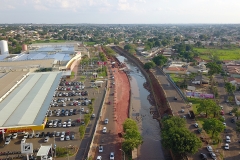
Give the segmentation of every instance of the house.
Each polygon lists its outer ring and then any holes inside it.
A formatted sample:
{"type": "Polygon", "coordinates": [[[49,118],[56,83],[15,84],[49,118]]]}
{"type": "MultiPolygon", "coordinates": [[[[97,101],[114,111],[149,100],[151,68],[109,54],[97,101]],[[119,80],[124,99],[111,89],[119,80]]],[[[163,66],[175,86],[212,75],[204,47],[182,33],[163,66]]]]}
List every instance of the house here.
{"type": "Polygon", "coordinates": [[[195,77],[194,81],[191,82],[194,84],[209,84],[209,78],[203,75],[199,75],[195,77]]]}
{"type": "Polygon", "coordinates": [[[183,74],[187,74],[187,68],[179,67],[166,67],[168,68],[163,68],[163,71],[166,73],[183,74]]]}
{"type": "Polygon", "coordinates": [[[240,105],[240,95],[236,94],[235,95],[235,101],[237,105],[240,105]]]}
{"type": "Polygon", "coordinates": [[[231,84],[236,86],[236,87],[240,85],[240,78],[229,77],[228,80],[228,82],[232,83],[231,84]]]}
{"type": "Polygon", "coordinates": [[[230,77],[239,78],[240,78],[240,65],[239,64],[237,65],[227,65],[224,67],[225,73],[226,71],[229,76],[230,74],[230,77]]]}

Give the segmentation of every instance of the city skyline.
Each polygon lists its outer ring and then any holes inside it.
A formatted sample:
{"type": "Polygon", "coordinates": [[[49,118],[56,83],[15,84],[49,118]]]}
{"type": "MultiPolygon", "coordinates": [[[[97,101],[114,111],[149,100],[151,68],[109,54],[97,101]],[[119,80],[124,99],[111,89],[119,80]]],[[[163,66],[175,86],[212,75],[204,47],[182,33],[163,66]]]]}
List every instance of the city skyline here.
{"type": "Polygon", "coordinates": [[[182,24],[209,23],[213,24],[240,23],[239,17],[240,13],[238,9],[239,3],[237,0],[231,0],[227,1],[221,0],[214,0],[210,1],[204,0],[180,0],[176,1],[172,0],[76,0],[3,0],[0,7],[0,15],[1,13],[0,22],[3,23],[46,23],[50,24],[73,23],[84,23],[107,24],[182,24]]]}

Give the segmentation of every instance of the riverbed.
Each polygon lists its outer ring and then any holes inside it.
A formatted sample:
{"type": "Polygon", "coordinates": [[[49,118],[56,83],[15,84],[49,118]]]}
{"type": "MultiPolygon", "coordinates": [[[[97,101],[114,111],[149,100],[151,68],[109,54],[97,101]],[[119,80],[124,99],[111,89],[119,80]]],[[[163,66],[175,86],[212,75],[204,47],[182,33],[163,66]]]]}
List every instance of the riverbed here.
{"type": "Polygon", "coordinates": [[[132,63],[128,61],[125,57],[118,55],[117,58],[120,62],[125,63],[129,71],[129,76],[131,89],[131,93],[130,118],[134,119],[137,123],[140,131],[143,138],[143,144],[139,147],[138,152],[138,160],[165,160],[160,139],[160,129],[159,124],[157,120],[152,118],[152,116],[150,113],[150,108],[152,107],[147,98],[150,94],[148,90],[145,89],[143,85],[146,81],[145,77],[143,75],[140,71],[138,67],[132,63]]]}

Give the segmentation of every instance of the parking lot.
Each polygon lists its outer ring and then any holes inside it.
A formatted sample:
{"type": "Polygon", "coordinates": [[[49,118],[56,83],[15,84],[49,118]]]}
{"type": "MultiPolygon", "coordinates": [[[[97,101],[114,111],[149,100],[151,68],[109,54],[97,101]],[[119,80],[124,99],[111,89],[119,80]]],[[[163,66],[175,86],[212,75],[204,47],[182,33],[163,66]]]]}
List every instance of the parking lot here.
{"type": "MultiPolygon", "coordinates": [[[[102,98],[103,87],[97,89],[92,87],[88,80],[83,83],[78,82],[80,81],[70,82],[62,79],[55,93],[52,101],[46,114],[47,118],[48,118],[45,129],[40,131],[27,132],[23,133],[18,133],[18,136],[12,136],[9,144],[5,144],[5,140],[1,140],[0,146],[1,152],[0,159],[6,158],[7,155],[6,152],[15,152],[9,155],[9,157],[14,157],[18,160],[17,155],[20,155],[19,151],[21,150],[20,145],[22,140],[26,143],[33,143],[33,148],[36,149],[40,148],[41,145],[52,145],[56,144],[57,147],[63,147],[67,146],[72,145],[79,147],[80,141],[79,130],[79,126],[84,125],[84,115],[90,111],[89,106],[92,102],[93,97],[95,99],[94,110],[95,116],[98,110],[100,103],[98,103],[102,98]],[[26,139],[27,140],[23,140],[25,135],[26,139]]],[[[6,133],[5,138],[9,135],[10,134],[6,133]]],[[[95,120],[94,116],[90,119],[95,120]]]]}

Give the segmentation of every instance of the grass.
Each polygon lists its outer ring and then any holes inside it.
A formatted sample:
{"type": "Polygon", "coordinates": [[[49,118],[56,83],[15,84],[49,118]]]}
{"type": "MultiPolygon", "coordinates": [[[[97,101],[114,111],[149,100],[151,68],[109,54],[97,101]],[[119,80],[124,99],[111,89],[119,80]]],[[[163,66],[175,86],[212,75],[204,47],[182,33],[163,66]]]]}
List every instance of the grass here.
{"type": "Polygon", "coordinates": [[[66,40],[38,40],[34,41],[34,43],[57,43],[66,42],[66,40]]]}
{"type": "Polygon", "coordinates": [[[210,60],[212,55],[214,55],[218,56],[220,60],[239,60],[240,58],[240,48],[232,49],[219,49],[203,48],[195,48],[193,49],[199,52],[200,52],[200,57],[205,60],[210,60]]]}
{"type": "Polygon", "coordinates": [[[96,44],[96,42],[84,42],[85,46],[86,45],[92,46],[96,44]]]}
{"type": "Polygon", "coordinates": [[[71,74],[70,78],[74,78],[75,76],[75,72],[71,72],[71,74]]]}
{"type": "Polygon", "coordinates": [[[85,82],[86,76],[80,76],[80,82],[85,82]]]}
{"type": "Polygon", "coordinates": [[[175,83],[179,83],[183,82],[184,78],[180,77],[178,76],[180,75],[174,74],[169,74],[171,78],[175,83]]]}

